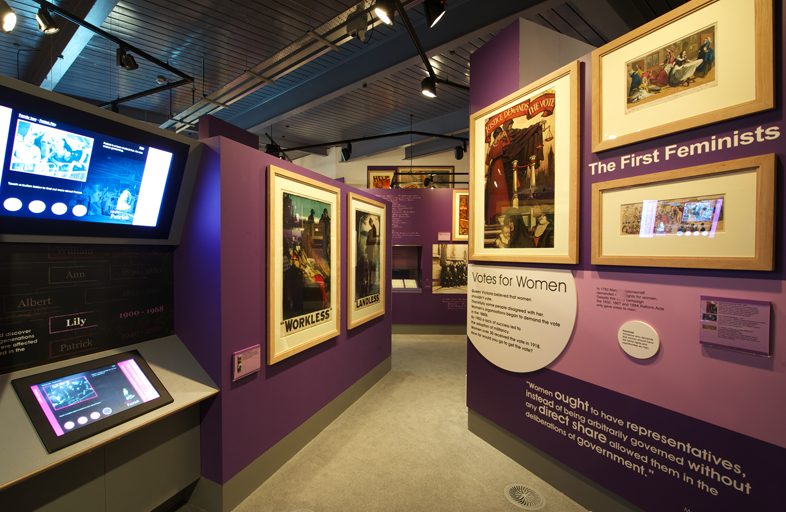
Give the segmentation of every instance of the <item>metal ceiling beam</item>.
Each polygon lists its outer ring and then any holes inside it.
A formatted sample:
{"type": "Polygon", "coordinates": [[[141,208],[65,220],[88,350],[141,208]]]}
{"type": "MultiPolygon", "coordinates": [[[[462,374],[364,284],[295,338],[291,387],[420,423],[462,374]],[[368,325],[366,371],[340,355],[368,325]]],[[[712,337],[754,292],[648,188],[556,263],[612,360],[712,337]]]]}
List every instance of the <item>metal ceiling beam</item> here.
{"type": "MultiPolygon", "coordinates": [[[[420,59],[405,30],[399,30],[379,44],[371,46],[345,62],[283,93],[269,99],[255,107],[229,117],[228,121],[238,126],[260,133],[268,126],[291,115],[299,113],[339,96],[363,81],[374,80],[417,63],[420,59]]],[[[426,30],[425,20],[419,20],[421,42],[428,51],[435,52],[449,45],[453,47],[476,37],[501,29],[532,8],[558,4],[556,0],[544,2],[536,0],[495,0],[491,2],[466,1],[451,3],[448,11],[441,23],[431,30],[426,30]]]]}
{"type": "MultiPolygon", "coordinates": [[[[56,34],[41,38],[39,57],[32,60],[23,73],[22,77],[25,82],[36,84],[45,89],[54,90],[92,38],[94,34],[86,28],[71,24],[61,24],[61,30],[56,34]]],[[[118,0],[81,0],[71,5],[71,12],[93,25],[100,26],[116,6],[118,0]]]]}

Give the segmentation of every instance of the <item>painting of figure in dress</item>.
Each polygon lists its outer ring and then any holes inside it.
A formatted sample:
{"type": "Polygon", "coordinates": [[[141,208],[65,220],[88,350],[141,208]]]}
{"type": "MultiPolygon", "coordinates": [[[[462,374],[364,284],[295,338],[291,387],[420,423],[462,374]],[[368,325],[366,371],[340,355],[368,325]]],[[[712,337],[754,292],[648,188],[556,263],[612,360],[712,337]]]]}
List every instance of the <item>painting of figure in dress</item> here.
{"type": "Polygon", "coordinates": [[[660,102],[718,84],[716,79],[715,60],[716,54],[715,41],[716,25],[711,25],[626,63],[627,99],[627,107],[629,111],[660,102]]]}

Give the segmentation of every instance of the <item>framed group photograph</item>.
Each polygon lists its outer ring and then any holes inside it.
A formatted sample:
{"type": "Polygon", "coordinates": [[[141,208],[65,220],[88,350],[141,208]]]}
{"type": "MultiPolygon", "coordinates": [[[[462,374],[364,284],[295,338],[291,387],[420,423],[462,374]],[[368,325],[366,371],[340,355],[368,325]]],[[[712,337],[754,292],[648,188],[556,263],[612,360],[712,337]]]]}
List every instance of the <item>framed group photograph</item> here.
{"type": "Polygon", "coordinates": [[[576,263],[578,259],[579,141],[579,65],[577,61],[569,64],[472,115],[470,119],[470,205],[469,242],[470,260],[559,263],[576,263]]]}
{"type": "Polygon", "coordinates": [[[457,241],[467,241],[469,237],[469,190],[453,189],[452,212],[452,240],[457,241]]]}
{"type": "Polygon", "coordinates": [[[386,206],[382,203],[350,192],[348,202],[348,213],[349,239],[348,244],[349,282],[348,328],[351,329],[372,319],[385,314],[385,284],[386,274],[385,259],[387,243],[386,234],[386,206]]]}
{"type": "Polygon", "coordinates": [[[596,183],[592,186],[592,264],[746,270],[773,270],[775,179],[776,157],[770,154],[596,183]]]}
{"type": "Polygon", "coordinates": [[[271,165],[269,169],[268,228],[268,364],[274,364],[338,335],[340,331],[340,296],[341,292],[340,269],[341,242],[340,235],[340,194],[338,188],[271,165]]]}
{"type": "Polygon", "coordinates": [[[768,109],[774,107],[772,0],[693,0],[592,52],[592,150],[596,152],[768,109]]]}
{"type": "Polygon", "coordinates": [[[468,265],[468,245],[464,243],[441,243],[432,245],[432,294],[467,294],[468,265]]]}
{"type": "Polygon", "coordinates": [[[367,188],[386,189],[392,188],[392,182],[397,168],[393,167],[394,168],[378,169],[367,169],[367,188]]]}

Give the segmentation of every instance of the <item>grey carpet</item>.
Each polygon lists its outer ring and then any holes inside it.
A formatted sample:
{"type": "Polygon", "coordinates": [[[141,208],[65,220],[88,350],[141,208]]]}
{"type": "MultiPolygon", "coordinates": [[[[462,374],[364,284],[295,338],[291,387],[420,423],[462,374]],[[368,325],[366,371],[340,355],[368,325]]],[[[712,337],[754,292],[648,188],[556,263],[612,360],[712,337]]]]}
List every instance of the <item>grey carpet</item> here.
{"type": "Polygon", "coordinates": [[[410,335],[393,335],[393,370],[236,508],[235,512],[266,511],[284,512],[421,511],[513,512],[522,510],[506,500],[503,494],[506,485],[520,482],[539,491],[546,501],[543,511],[568,512],[585,510],[540,479],[468,431],[465,395],[466,337],[462,335],[410,335]]]}

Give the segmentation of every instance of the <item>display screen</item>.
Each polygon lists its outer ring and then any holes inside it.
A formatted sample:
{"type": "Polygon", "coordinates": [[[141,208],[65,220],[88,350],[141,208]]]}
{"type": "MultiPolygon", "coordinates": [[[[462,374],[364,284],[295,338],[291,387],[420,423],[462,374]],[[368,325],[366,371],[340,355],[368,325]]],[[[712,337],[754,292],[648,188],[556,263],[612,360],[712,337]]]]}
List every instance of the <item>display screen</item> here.
{"type": "Polygon", "coordinates": [[[131,352],[21,379],[13,381],[17,392],[41,437],[50,452],[116,425],[172,401],[170,396],[138,353],[131,352]]]}
{"type": "Polygon", "coordinates": [[[167,238],[190,146],[184,143],[60,104],[32,96],[17,90],[0,87],[0,225],[4,233],[153,238],[167,238]]]}

